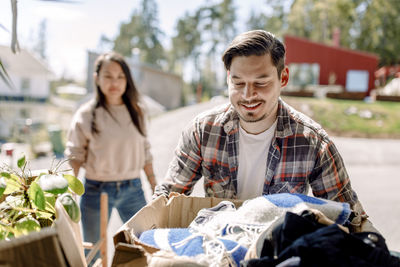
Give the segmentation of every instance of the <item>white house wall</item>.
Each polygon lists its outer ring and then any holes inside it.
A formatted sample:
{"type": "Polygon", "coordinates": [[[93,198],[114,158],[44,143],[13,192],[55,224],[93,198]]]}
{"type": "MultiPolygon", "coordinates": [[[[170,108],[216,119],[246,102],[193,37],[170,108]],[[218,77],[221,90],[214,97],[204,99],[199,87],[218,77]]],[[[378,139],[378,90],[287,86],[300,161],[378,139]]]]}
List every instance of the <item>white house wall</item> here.
{"type": "Polygon", "coordinates": [[[39,75],[28,77],[21,77],[18,75],[9,72],[9,75],[15,88],[11,88],[6,85],[2,80],[0,83],[0,96],[13,96],[17,97],[22,96],[36,98],[48,98],[50,91],[50,87],[49,78],[45,75],[39,75]],[[22,82],[25,78],[29,79],[29,87],[25,94],[22,90],[22,82]]]}

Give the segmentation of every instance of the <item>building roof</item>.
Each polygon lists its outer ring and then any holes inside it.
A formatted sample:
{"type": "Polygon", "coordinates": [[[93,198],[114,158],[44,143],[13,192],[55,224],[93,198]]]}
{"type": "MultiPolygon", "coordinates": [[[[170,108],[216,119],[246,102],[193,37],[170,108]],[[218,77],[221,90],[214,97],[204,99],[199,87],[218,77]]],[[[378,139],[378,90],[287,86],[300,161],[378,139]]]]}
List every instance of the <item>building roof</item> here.
{"type": "Polygon", "coordinates": [[[379,56],[376,54],[364,51],[357,50],[346,48],[339,46],[330,45],[319,42],[312,41],[305,38],[291,35],[289,35],[288,34],[284,36],[285,41],[292,39],[298,42],[315,46],[319,46],[319,47],[333,50],[342,51],[342,52],[355,55],[369,58],[378,60],[379,56]]]}
{"type": "Polygon", "coordinates": [[[52,75],[52,72],[46,65],[42,60],[36,57],[31,53],[23,49],[15,55],[11,50],[10,47],[0,45],[0,59],[7,72],[20,75],[52,75]]]}

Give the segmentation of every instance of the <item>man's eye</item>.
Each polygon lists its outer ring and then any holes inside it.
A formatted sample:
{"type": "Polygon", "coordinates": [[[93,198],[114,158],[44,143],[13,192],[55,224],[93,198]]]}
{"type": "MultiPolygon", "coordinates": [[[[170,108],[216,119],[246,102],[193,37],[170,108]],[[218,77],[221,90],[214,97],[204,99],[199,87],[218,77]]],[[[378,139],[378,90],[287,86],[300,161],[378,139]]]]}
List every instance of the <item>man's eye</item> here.
{"type": "Polygon", "coordinates": [[[244,83],[234,83],[234,85],[238,87],[243,86],[244,86],[244,83]]]}
{"type": "Polygon", "coordinates": [[[265,83],[256,83],[255,86],[258,87],[264,87],[268,85],[265,83]]]}

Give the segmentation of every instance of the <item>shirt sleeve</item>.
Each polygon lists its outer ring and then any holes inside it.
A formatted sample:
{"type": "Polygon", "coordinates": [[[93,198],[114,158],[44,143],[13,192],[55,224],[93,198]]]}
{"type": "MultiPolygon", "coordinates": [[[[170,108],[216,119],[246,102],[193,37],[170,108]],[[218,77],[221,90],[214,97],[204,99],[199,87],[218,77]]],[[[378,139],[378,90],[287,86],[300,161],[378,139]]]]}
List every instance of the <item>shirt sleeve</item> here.
{"type": "Polygon", "coordinates": [[[156,188],[155,193],[156,196],[161,195],[167,195],[171,192],[176,192],[188,195],[191,193],[196,182],[202,177],[201,168],[202,162],[200,138],[200,132],[198,127],[198,123],[195,122],[189,127],[183,131],[177,147],[175,153],[174,157],[169,166],[164,182],[156,188]]]}
{"type": "Polygon", "coordinates": [[[145,164],[151,163],[153,161],[153,157],[151,153],[151,147],[150,143],[146,137],[144,142],[145,156],[145,164]]]}
{"type": "Polygon", "coordinates": [[[143,113],[143,129],[145,136],[144,144],[145,154],[145,164],[151,163],[153,161],[153,157],[151,153],[151,145],[149,141],[147,136],[148,134],[148,129],[150,121],[150,119],[148,115],[149,114],[149,110],[148,107],[143,100],[142,98],[138,104],[141,109],[143,113]]]}
{"type": "Polygon", "coordinates": [[[328,140],[326,141],[322,141],[317,155],[315,165],[310,177],[310,183],[314,196],[341,202],[348,202],[352,207],[358,200],[357,193],[352,189],[349,177],[342,158],[333,142],[328,140]]]}
{"type": "Polygon", "coordinates": [[[67,140],[66,144],[65,155],[70,161],[74,161],[80,165],[83,165],[85,161],[87,156],[88,140],[87,134],[85,134],[84,126],[84,119],[81,113],[77,112],[74,116],[73,120],[72,120],[70,128],[67,134],[67,140]]]}

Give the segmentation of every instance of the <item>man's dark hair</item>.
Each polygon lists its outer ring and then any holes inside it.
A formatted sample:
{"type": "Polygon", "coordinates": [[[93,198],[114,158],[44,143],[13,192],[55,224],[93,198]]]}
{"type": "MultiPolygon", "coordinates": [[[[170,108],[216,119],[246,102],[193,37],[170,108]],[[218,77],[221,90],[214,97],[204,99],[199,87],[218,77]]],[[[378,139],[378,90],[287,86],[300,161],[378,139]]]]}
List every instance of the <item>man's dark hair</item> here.
{"type": "Polygon", "coordinates": [[[245,32],[237,36],[231,43],[225,51],[222,57],[226,70],[230,70],[231,64],[234,57],[239,56],[248,56],[255,55],[260,56],[270,54],[273,63],[277,70],[279,78],[285,64],[285,48],[281,41],[276,38],[272,33],[262,30],[253,30],[251,31],[245,32]]]}

